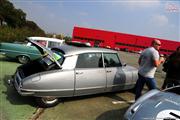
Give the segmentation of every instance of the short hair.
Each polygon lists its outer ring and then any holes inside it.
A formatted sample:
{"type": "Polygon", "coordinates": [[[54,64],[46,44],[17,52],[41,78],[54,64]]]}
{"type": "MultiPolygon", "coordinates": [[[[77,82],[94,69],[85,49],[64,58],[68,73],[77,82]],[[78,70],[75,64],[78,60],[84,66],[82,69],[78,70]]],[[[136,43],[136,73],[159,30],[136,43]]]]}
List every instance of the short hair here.
{"type": "Polygon", "coordinates": [[[155,39],[154,39],[151,44],[152,45],[156,44],[158,40],[159,41],[161,40],[155,39]]]}

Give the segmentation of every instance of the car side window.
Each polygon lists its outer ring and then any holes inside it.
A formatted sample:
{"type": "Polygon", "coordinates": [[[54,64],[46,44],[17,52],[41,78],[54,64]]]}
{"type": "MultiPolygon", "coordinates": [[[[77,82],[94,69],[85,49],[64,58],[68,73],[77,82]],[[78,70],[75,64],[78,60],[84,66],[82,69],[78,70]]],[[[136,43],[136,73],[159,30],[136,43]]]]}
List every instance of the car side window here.
{"type": "Polygon", "coordinates": [[[48,48],[57,47],[61,45],[61,43],[57,42],[49,41],[48,44],[48,48]]]}
{"type": "Polygon", "coordinates": [[[76,68],[102,68],[103,66],[102,58],[102,54],[100,53],[83,53],[85,54],[81,54],[78,56],[77,65],[76,63],[76,68]]]}
{"type": "Polygon", "coordinates": [[[121,63],[120,63],[118,55],[115,53],[106,53],[102,54],[104,55],[104,61],[105,67],[117,67],[121,66],[121,63]]]}
{"type": "Polygon", "coordinates": [[[45,47],[46,47],[47,41],[39,40],[40,41],[37,40],[36,42],[45,47]]]}

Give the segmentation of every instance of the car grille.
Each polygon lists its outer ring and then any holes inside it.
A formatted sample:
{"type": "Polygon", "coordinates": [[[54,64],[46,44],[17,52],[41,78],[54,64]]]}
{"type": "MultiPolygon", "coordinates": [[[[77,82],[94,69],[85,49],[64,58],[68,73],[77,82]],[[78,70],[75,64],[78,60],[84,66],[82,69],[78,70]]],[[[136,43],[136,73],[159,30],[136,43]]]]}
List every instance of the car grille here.
{"type": "Polygon", "coordinates": [[[15,76],[15,80],[18,86],[22,87],[21,80],[21,78],[19,72],[16,72],[15,76]]]}
{"type": "Polygon", "coordinates": [[[25,77],[24,73],[22,69],[19,69],[18,72],[21,79],[25,78],[25,77]]]}
{"type": "Polygon", "coordinates": [[[20,82],[17,76],[16,77],[15,79],[19,87],[20,82]]]}

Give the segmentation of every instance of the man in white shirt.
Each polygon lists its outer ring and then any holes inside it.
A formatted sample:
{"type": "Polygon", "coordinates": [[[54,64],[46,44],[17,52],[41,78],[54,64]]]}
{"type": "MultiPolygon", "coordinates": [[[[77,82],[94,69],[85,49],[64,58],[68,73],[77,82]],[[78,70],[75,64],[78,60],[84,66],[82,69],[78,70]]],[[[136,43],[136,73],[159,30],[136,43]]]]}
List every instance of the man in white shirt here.
{"type": "Polygon", "coordinates": [[[158,66],[165,61],[163,60],[165,59],[160,59],[158,50],[159,50],[161,46],[161,42],[158,40],[156,39],[152,41],[152,46],[148,48],[145,49],[141,54],[139,58],[139,68],[138,75],[139,77],[136,83],[136,88],[135,95],[136,93],[135,100],[137,100],[141,95],[141,93],[145,83],[146,83],[147,87],[148,85],[149,90],[154,89],[156,89],[156,81],[154,77],[154,75],[158,66]]]}

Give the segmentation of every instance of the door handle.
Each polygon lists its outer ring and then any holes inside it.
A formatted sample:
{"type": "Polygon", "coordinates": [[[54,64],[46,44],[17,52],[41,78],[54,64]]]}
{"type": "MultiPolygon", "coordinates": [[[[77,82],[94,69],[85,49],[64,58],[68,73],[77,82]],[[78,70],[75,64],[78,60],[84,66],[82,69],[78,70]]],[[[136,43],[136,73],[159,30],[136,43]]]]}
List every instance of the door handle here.
{"type": "Polygon", "coordinates": [[[110,70],[105,71],[108,73],[113,72],[110,70]]]}
{"type": "Polygon", "coordinates": [[[76,74],[83,74],[83,72],[76,72],[76,74]]]}

